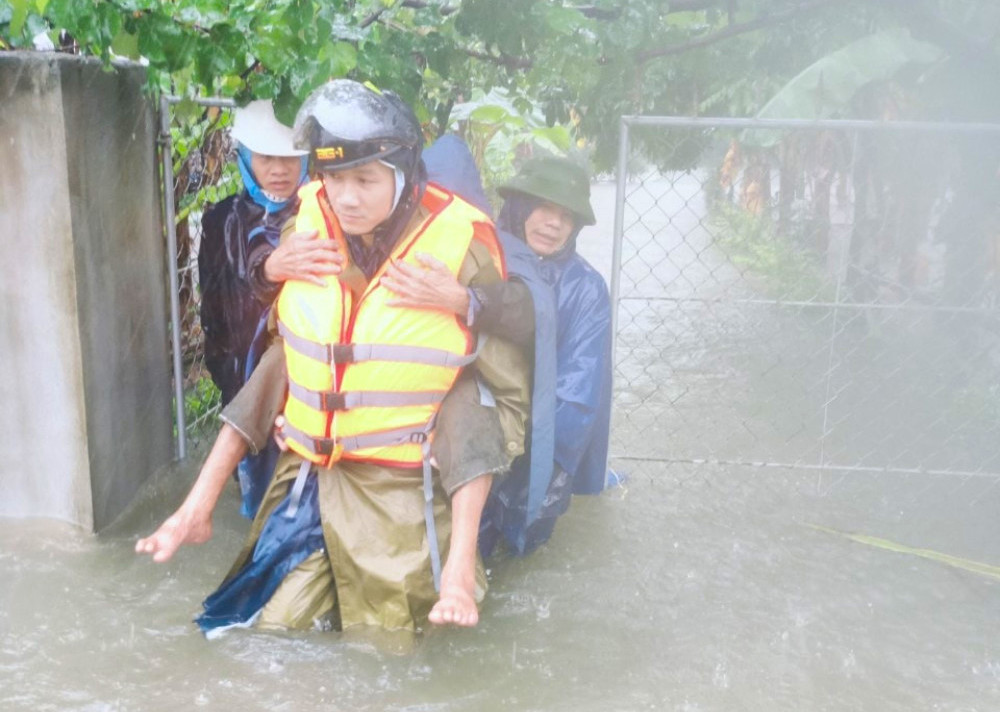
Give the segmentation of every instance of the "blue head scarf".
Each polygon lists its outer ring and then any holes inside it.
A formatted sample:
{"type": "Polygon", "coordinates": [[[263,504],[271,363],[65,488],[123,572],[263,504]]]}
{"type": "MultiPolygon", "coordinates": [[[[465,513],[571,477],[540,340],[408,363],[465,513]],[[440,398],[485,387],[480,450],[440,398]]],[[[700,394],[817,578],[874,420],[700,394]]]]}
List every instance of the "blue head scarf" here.
{"type": "MultiPolygon", "coordinates": [[[[266,213],[276,213],[285,208],[291,201],[295,194],[283,201],[275,201],[265,193],[256,180],[251,167],[252,151],[242,144],[238,144],[237,161],[244,185],[252,200],[265,209],[266,213]]],[[[308,156],[301,156],[301,168],[298,183],[299,187],[307,181],[308,156]]]]}

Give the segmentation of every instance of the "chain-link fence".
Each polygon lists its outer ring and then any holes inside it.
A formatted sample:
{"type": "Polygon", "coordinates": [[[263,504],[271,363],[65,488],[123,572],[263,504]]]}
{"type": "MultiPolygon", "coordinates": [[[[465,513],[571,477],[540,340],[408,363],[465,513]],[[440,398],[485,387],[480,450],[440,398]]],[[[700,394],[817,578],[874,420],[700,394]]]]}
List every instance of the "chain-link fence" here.
{"type": "Polygon", "coordinates": [[[623,577],[644,591],[634,616],[661,610],[677,667],[700,670],[704,686],[690,698],[716,709],[994,709],[998,695],[992,622],[1000,558],[1000,391],[1000,200],[1000,126],[668,119],[624,118],[618,176],[612,291],[616,298],[615,404],[611,463],[630,476],[619,511],[629,522],[612,560],[629,557],[636,541],[643,542],[623,577]]]}
{"type": "Polygon", "coordinates": [[[184,458],[189,441],[198,444],[207,436],[214,433],[214,418],[219,408],[219,393],[206,369],[199,309],[198,253],[203,238],[201,218],[207,206],[239,191],[242,185],[234,159],[235,146],[229,135],[233,102],[223,99],[180,100],[166,96],[161,102],[161,140],[165,210],[170,267],[172,343],[176,433],[179,457],[184,458]]]}
{"type": "MultiPolygon", "coordinates": [[[[1000,152],[998,127],[897,124],[628,118],[624,119],[613,290],[616,296],[616,412],[612,451],[616,460],[733,463],[830,471],[919,472],[982,475],[1000,472],[994,438],[1000,419],[998,392],[998,228],[995,194],[1000,152]]],[[[175,256],[175,371],[183,434],[196,440],[217,410],[218,395],[205,368],[198,309],[197,259],[203,207],[240,189],[228,132],[232,104],[224,100],[176,101],[163,101],[166,193],[175,256]]]]}
{"type": "Polygon", "coordinates": [[[998,377],[1000,373],[1000,315],[995,308],[1000,276],[997,170],[1000,165],[1000,127],[850,122],[777,122],[643,118],[624,120],[618,208],[616,366],[617,403],[613,455],[634,460],[737,463],[839,471],[888,471],[986,475],[1000,472],[998,377]]]}
{"type": "MultiPolygon", "coordinates": [[[[603,272],[608,262],[616,305],[615,401],[611,461],[632,478],[599,500],[577,500],[538,562],[563,580],[569,567],[552,559],[590,547],[587,597],[615,603],[586,618],[629,663],[619,680],[648,707],[671,706],[646,691],[657,685],[685,696],[684,709],[994,709],[999,695],[991,586],[1000,575],[998,555],[1000,324],[998,317],[1000,127],[625,118],[622,128],[613,255],[594,262],[603,272]]],[[[198,324],[196,259],[202,206],[238,188],[225,138],[228,110],[202,105],[166,122],[168,216],[176,226],[175,358],[183,434],[195,437],[213,408],[198,324]]],[[[599,185],[602,215],[610,213],[610,188],[599,185]]]]}

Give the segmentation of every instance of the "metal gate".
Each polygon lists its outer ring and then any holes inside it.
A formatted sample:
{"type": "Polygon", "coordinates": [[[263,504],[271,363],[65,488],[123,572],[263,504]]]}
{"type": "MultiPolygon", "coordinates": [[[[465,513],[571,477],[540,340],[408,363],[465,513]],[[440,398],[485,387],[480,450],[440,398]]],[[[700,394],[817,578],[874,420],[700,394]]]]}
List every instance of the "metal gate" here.
{"type": "Polygon", "coordinates": [[[796,121],[623,117],[618,171],[612,296],[616,307],[616,396],[611,457],[620,463],[712,463],[817,471],[818,481],[852,472],[985,476],[991,485],[1000,470],[1000,317],[997,311],[1000,233],[997,196],[1000,126],[846,121],[796,121]]]}

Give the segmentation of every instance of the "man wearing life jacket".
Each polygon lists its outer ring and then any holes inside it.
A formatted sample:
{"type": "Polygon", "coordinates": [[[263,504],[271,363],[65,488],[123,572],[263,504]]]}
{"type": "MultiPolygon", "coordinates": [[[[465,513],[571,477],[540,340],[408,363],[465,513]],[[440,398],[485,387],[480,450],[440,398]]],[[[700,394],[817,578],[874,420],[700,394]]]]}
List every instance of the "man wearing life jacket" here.
{"type": "Polygon", "coordinates": [[[211,514],[232,464],[248,449],[260,448],[278,409],[284,410],[282,435],[291,452],[281,457],[242,554],[220,588],[207,599],[198,623],[207,632],[253,624],[269,628],[345,627],[361,623],[414,630],[426,621],[473,626],[486,583],[476,549],[479,519],[492,479],[523,446],[527,365],[518,351],[494,339],[484,345],[453,310],[404,308],[380,279],[389,263],[444,266],[462,287],[499,281],[505,276],[502,259],[490,219],[460,198],[426,181],[421,154],[422,134],[413,113],[394,95],[345,80],[334,80],[314,92],[299,111],[295,126],[296,145],[310,150],[314,169],[322,178],[302,188],[293,237],[315,232],[317,239],[336,241],[347,260],[340,278],[285,282],[276,307],[281,349],[271,348],[248,384],[223,415],[225,424],[185,502],[153,535],[137,542],[136,550],[164,562],[183,544],[204,542],[211,535],[211,514]],[[437,438],[433,448],[445,477],[430,469],[436,418],[445,396],[474,413],[464,425],[481,431],[481,438],[437,438]],[[283,406],[273,405],[285,384],[254,384],[283,359],[289,388],[283,406]],[[486,396],[467,367],[474,362],[479,375],[493,387],[498,406],[493,412],[480,406],[486,396]]]}

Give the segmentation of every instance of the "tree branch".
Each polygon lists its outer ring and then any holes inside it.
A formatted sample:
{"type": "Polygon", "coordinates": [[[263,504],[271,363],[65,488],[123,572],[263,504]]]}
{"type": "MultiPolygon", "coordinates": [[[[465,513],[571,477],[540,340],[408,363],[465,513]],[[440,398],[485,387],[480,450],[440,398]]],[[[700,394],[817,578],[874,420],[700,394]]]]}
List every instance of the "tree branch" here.
{"type": "Polygon", "coordinates": [[[621,6],[614,8],[601,8],[594,6],[571,6],[571,8],[577,10],[584,16],[591,19],[606,21],[616,20],[621,16],[623,8],[621,6]]]}
{"type": "Polygon", "coordinates": [[[518,57],[502,54],[496,55],[468,48],[462,50],[470,57],[489,62],[495,65],[513,69],[529,69],[533,67],[533,61],[527,58],[518,57]]]}
{"type": "MultiPolygon", "coordinates": [[[[657,58],[678,54],[717,43],[736,36],[793,20],[806,14],[837,4],[854,2],[857,0],[814,0],[782,12],[762,16],[755,20],[740,24],[732,24],[717,32],[680,44],[637,53],[634,60],[640,65],[657,58]]],[[[467,48],[463,50],[470,57],[511,69],[530,69],[534,62],[528,58],[493,54],[467,48]]],[[[670,5],[668,13],[703,10],[712,7],[732,7],[732,0],[674,0],[670,5]]],[[[620,10],[605,10],[591,6],[578,6],[574,8],[587,16],[602,20],[615,18],[620,14],[620,10]]],[[[404,0],[404,2],[418,2],[421,0],[404,0]]]]}
{"type": "Polygon", "coordinates": [[[809,4],[801,5],[786,11],[760,17],[755,20],[740,24],[729,25],[724,29],[706,36],[677,45],[637,53],[636,58],[637,63],[641,64],[657,58],[682,53],[690,50],[707,46],[743,34],[779,24],[795,19],[803,15],[846,0],[818,0],[809,4]]]}
{"type": "Polygon", "coordinates": [[[698,11],[708,9],[714,7],[720,7],[730,5],[729,0],[670,0],[668,13],[698,11]]]}
{"type": "MultiPolygon", "coordinates": [[[[667,14],[697,11],[723,6],[727,3],[731,3],[734,0],[674,0],[669,3],[667,14]]],[[[577,10],[586,17],[603,21],[612,21],[620,18],[624,8],[620,5],[614,8],[603,8],[592,5],[569,5],[568,8],[577,10]]]]}
{"type": "MultiPolygon", "coordinates": [[[[458,6],[442,5],[424,0],[401,0],[398,6],[414,9],[425,9],[431,7],[436,7],[438,12],[442,17],[446,17],[458,11],[458,6]]],[[[371,13],[359,23],[360,28],[365,29],[380,19],[383,14],[393,6],[384,7],[371,13]]]]}
{"type": "Polygon", "coordinates": [[[425,9],[433,6],[442,17],[446,17],[458,11],[460,7],[449,5],[441,5],[424,0],[402,0],[401,6],[416,9],[425,9]]]}
{"type": "Polygon", "coordinates": [[[967,58],[985,65],[995,70],[1000,66],[1000,58],[989,44],[971,36],[928,7],[925,3],[903,2],[899,0],[888,0],[887,4],[894,7],[901,23],[910,25],[915,31],[914,36],[923,36],[941,47],[954,56],[967,58]]]}

